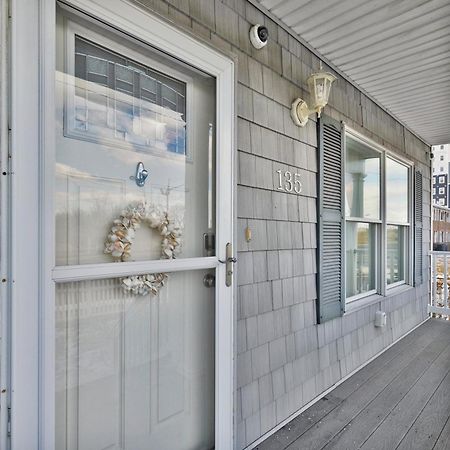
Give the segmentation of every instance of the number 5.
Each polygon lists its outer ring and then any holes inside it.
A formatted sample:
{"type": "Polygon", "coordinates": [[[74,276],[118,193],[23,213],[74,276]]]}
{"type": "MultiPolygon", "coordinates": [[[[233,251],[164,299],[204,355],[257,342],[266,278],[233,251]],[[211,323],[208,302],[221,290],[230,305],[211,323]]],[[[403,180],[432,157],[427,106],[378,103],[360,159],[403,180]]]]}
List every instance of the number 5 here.
{"type": "Polygon", "coordinates": [[[296,173],[294,175],[294,191],[297,193],[301,193],[302,189],[302,184],[300,180],[298,179],[300,176],[300,174],[296,173]]]}

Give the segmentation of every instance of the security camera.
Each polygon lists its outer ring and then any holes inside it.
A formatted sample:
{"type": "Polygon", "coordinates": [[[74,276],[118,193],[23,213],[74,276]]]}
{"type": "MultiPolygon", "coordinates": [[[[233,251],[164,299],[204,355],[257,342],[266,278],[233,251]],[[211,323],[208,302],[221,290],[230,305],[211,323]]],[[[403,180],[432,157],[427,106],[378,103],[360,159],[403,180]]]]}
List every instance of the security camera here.
{"type": "Polygon", "coordinates": [[[267,45],[267,41],[268,43],[269,33],[267,27],[264,26],[259,24],[255,24],[257,25],[252,26],[250,30],[250,40],[252,44],[256,49],[260,49],[267,45]]]}

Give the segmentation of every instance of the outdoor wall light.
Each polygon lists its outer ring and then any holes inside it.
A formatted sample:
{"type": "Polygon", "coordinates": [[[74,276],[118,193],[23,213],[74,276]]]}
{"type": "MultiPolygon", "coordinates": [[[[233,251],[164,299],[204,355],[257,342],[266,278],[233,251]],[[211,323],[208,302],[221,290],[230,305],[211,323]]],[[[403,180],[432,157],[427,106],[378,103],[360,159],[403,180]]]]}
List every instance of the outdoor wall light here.
{"type": "Polygon", "coordinates": [[[320,117],[322,109],[328,102],[332,82],[336,80],[336,77],[332,74],[328,72],[324,72],[322,69],[322,65],[320,65],[319,72],[313,73],[308,77],[307,82],[311,98],[312,109],[310,108],[304,99],[298,98],[292,103],[291,110],[291,116],[295,124],[299,126],[304,127],[308,121],[310,114],[317,113],[319,118],[320,117]]]}

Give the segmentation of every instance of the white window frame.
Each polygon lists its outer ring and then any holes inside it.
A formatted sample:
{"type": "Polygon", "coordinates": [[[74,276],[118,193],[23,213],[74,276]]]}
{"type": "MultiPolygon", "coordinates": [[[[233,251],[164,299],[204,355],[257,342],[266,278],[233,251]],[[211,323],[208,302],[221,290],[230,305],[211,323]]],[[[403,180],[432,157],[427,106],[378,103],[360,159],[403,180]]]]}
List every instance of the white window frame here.
{"type": "MultiPolygon", "coordinates": [[[[376,258],[375,281],[376,279],[375,289],[346,298],[346,305],[376,294],[386,296],[394,288],[403,285],[412,285],[413,281],[413,231],[413,219],[414,215],[413,194],[413,174],[414,166],[413,162],[378,144],[357,131],[346,125],[344,128],[345,137],[349,136],[381,154],[380,175],[380,220],[369,220],[361,218],[345,217],[345,223],[350,222],[375,223],[378,228],[376,234],[378,248],[376,258]],[[408,167],[408,222],[400,224],[387,222],[386,213],[386,172],[385,170],[387,157],[408,167]],[[407,234],[406,238],[407,244],[405,250],[405,280],[387,285],[386,278],[386,265],[387,243],[386,235],[387,225],[399,225],[407,227],[407,234]]],[[[346,172],[345,162],[346,160],[346,139],[344,139],[344,175],[346,172]]],[[[346,278],[347,263],[344,256],[344,277],[346,278]]]]}
{"type": "MultiPolygon", "coordinates": [[[[380,201],[379,219],[359,218],[357,217],[345,216],[345,234],[347,222],[374,224],[376,228],[375,237],[376,242],[374,248],[376,253],[375,258],[375,288],[369,291],[355,295],[350,297],[346,297],[346,304],[347,304],[377,293],[381,284],[380,275],[381,275],[378,269],[382,256],[380,249],[382,241],[382,232],[381,228],[383,223],[382,218],[382,202],[380,201]]],[[[378,148],[368,145],[365,139],[362,138],[359,134],[351,132],[345,126],[344,153],[344,178],[346,174],[346,156],[347,136],[369,147],[380,155],[380,198],[382,194],[383,178],[383,169],[384,165],[383,152],[378,148]]],[[[347,276],[346,252],[344,254],[345,281],[347,276]]]]}
{"type": "MultiPolygon", "coordinates": [[[[10,225],[11,259],[9,270],[11,291],[11,348],[10,362],[11,384],[11,434],[10,449],[15,450],[53,450],[55,446],[55,419],[54,374],[55,360],[54,283],[59,280],[78,280],[93,276],[80,266],[54,269],[54,216],[53,211],[54,179],[55,50],[56,0],[11,0],[11,154],[11,171],[21,176],[12,178],[10,194],[12,201],[10,225]]],[[[164,51],[216,77],[217,83],[217,167],[221,168],[217,175],[217,183],[229,183],[230,192],[217,198],[226,214],[218,214],[215,222],[227,232],[217,234],[217,257],[177,261],[175,270],[191,270],[204,268],[205,264],[216,268],[216,285],[225,286],[225,265],[218,264],[217,258],[225,259],[226,235],[233,241],[234,191],[234,139],[235,119],[234,112],[235,68],[233,60],[205,45],[173,26],[125,0],[65,0],[66,4],[138,39],[164,51]]],[[[215,429],[217,450],[231,450],[233,446],[233,296],[234,287],[216,289],[216,406],[215,429]]],[[[119,271],[129,274],[147,272],[160,262],[130,262],[119,271]]],[[[96,277],[110,278],[118,274],[118,264],[99,264],[96,277]]],[[[0,448],[7,448],[7,435],[3,433],[0,448]]]]}
{"type": "MultiPolygon", "coordinates": [[[[403,285],[412,285],[413,281],[413,229],[414,224],[413,221],[414,214],[413,197],[414,182],[413,177],[413,164],[399,157],[392,152],[386,150],[384,160],[388,157],[392,160],[405,166],[408,170],[408,221],[405,223],[399,223],[387,220],[386,213],[383,225],[383,233],[385,236],[385,250],[387,254],[387,226],[392,225],[406,227],[406,244],[403,255],[405,263],[405,279],[388,285],[385,280],[385,285],[386,293],[393,288],[403,285]]],[[[385,257],[383,270],[386,272],[386,259],[385,257]]]]}

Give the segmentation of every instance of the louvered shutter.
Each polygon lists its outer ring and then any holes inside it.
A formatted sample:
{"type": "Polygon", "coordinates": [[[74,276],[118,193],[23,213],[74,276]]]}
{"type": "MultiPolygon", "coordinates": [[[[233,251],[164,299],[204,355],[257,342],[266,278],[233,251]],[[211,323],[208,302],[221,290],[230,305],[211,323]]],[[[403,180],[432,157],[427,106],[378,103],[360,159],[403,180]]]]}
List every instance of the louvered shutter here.
{"type": "Polygon", "coordinates": [[[343,200],[344,180],[343,166],[344,160],[344,136],[342,124],[323,115],[318,124],[319,134],[319,178],[318,201],[319,208],[318,229],[318,289],[317,314],[318,324],[342,315],[345,304],[344,275],[344,241],[345,237],[343,200]]]}
{"type": "Polygon", "coordinates": [[[414,209],[414,217],[415,221],[414,225],[415,241],[415,286],[420,286],[423,282],[423,177],[421,171],[416,171],[414,179],[414,196],[415,200],[414,209]]]}

